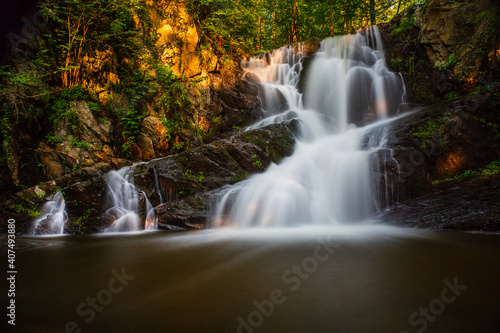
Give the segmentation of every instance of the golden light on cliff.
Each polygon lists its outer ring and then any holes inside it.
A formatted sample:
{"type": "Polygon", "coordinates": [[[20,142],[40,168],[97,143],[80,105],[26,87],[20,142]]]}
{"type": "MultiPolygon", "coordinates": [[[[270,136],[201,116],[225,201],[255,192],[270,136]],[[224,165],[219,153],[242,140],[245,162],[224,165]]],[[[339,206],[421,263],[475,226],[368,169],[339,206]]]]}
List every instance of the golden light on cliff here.
{"type": "Polygon", "coordinates": [[[444,178],[453,176],[462,171],[461,169],[465,161],[465,157],[462,152],[451,152],[443,159],[437,162],[437,169],[440,178],[444,178]]]}

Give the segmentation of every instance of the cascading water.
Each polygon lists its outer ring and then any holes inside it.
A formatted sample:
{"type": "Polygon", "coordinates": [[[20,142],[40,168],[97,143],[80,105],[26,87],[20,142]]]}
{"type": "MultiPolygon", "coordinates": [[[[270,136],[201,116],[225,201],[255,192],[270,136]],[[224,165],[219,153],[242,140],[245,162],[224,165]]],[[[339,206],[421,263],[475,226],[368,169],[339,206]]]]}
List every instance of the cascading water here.
{"type": "Polygon", "coordinates": [[[384,146],[384,131],[373,131],[372,126],[356,127],[396,114],[403,98],[404,86],[400,76],[389,71],[385,65],[380,35],[377,27],[373,26],[361,33],[324,40],[309,69],[305,94],[301,95],[297,89],[298,77],[302,68],[302,48],[297,52],[290,46],[272,52],[270,64],[262,57],[244,61],[242,65],[249,74],[258,77],[263,97],[264,119],[250,127],[255,128],[296,117],[300,124],[300,134],[293,154],[278,165],[271,165],[265,173],[252,176],[248,180],[226,188],[219,197],[211,221],[213,226],[235,225],[244,227],[253,226],[285,226],[305,224],[339,224],[367,220],[379,207],[379,195],[374,183],[372,171],[373,159],[384,146]],[[276,105],[287,105],[277,112],[276,105]],[[362,147],[367,135],[372,137],[362,147]]]}
{"type": "Polygon", "coordinates": [[[133,182],[133,166],[131,167],[125,167],[117,171],[113,170],[106,174],[104,178],[108,186],[107,199],[109,208],[106,210],[105,214],[113,218],[113,222],[110,227],[105,230],[115,232],[118,231],[136,231],[144,229],[149,230],[156,229],[156,218],[154,214],[154,210],[147,197],[143,191],[138,191],[133,182]],[[139,214],[139,206],[140,195],[143,195],[146,214],[144,224],[139,214]]]}
{"type": "Polygon", "coordinates": [[[31,230],[31,234],[36,235],[63,234],[68,218],[67,214],[65,210],[66,204],[62,192],[58,191],[52,199],[44,204],[41,209],[41,214],[33,223],[31,230]]]}

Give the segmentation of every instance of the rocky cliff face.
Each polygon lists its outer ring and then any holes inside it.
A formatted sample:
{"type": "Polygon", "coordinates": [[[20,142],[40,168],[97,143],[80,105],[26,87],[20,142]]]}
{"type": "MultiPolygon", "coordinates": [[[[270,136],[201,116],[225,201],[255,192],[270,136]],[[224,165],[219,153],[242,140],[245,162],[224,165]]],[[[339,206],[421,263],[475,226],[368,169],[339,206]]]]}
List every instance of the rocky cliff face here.
{"type": "MultiPolygon", "coordinates": [[[[271,163],[277,163],[283,158],[291,154],[294,146],[294,138],[298,127],[295,120],[284,124],[272,125],[264,128],[236,134],[183,152],[133,166],[135,184],[150,200],[156,210],[159,221],[159,228],[174,229],[188,229],[204,227],[208,216],[210,195],[220,187],[246,179],[249,175],[263,171],[271,163]],[[162,199],[166,204],[160,206],[162,199]]],[[[6,216],[16,219],[16,232],[26,233],[34,217],[29,214],[36,212],[41,204],[52,197],[59,190],[63,191],[66,202],[66,210],[72,222],[77,221],[80,217],[85,216],[84,228],[74,223],[69,225],[67,232],[78,233],[99,231],[108,226],[109,220],[103,214],[107,208],[106,203],[107,186],[103,177],[106,172],[119,166],[106,163],[98,163],[94,165],[19,192],[1,205],[0,212],[6,216]]],[[[144,198],[141,198],[141,210],[144,214],[144,198]]],[[[2,224],[0,232],[6,232],[6,224],[2,224]]],[[[122,166],[130,165],[130,162],[122,161],[122,166]]]]}
{"type": "MultiPolygon", "coordinates": [[[[90,93],[74,93],[64,97],[68,103],[51,112],[68,110],[45,128],[30,128],[10,122],[7,127],[12,134],[4,142],[3,153],[6,162],[1,165],[0,185],[6,190],[14,191],[26,186],[31,186],[48,179],[55,179],[76,170],[102,162],[118,167],[121,158],[137,161],[145,161],[185,150],[216,139],[224,132],[233,131],[257,118],[260,114],[257,86],[239,80],[241,73],[239,66],[230,56],[216,52],[208,39],[189,15],[183,2],[161,1],[147,1],[146,6],[156,39],[153,50],[158,58],[145,46],[143,60],[124,58],[110,49],[105,52],[97,52],[94,57],[87,57],[81,71],[82,84],[90,93]],[[172,82],[179,86],[169,93],[163,73],[157,67],[164,66],[179,80],[172,82]],[[123,74],[123,68],[133,67],[137,73],[144,73],[139,82],[134,82],[132,78],[123,74]],[[169,98],[186,99],[174,114],[169,98]],[[155,68],[150,66],[151,58],[158,62],[155,68]],[[113,90],[110,86],[121,87],[113,90]]],[[[16,55],[13,62],[19,67],[26,66],[25,55],[16,55]]],[[[141,29],[136,42],[145,43],[142,36],[145,32],[141,29]]],[[[138,28],[142,26],[138,16],[133,16],[138,28]]]]}
{"type": "Polygon", "coordinates": [[[411,6],[389,23],[380,25],[386,50],[387,63],[391,69],[402,73],[407,84],[409,102],[432,103],[445,99],[451,100],[470,93],[480,86],[493,84],[493,77],[498,78],[500,67],[500,53],[499,10],[497,1],[482,0],[470,1],[430,0],[423,4],[411,6]]]}

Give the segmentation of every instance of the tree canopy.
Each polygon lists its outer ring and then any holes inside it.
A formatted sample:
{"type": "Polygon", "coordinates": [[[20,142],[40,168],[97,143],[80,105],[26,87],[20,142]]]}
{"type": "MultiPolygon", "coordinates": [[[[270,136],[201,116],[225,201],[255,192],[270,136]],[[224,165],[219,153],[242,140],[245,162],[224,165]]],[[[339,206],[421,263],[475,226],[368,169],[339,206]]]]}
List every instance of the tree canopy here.
{"type": "Polygon", "coordinates": [[[252,53],[276,48],[289,43],[306,40],[313,37],[321,38],[349,33],[362,26],[387,21],[404,8],[414,3],[424,1],[410,0],[188,0],[187,4],[191,14],[209,35],[219,36],[225,39],[226,43],[232,43],[246,51],[252,53]]]}

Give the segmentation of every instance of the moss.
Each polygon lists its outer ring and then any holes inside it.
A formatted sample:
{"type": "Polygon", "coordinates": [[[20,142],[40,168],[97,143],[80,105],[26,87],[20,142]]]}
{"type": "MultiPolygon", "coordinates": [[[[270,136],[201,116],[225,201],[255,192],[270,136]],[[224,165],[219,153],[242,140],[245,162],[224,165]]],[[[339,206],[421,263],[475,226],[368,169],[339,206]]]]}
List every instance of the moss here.
{"type": "Polygon", "coordinates": [[[414,19],[409,17],[403,20],[398,28],[394,29],[391,33],[391,37],[399,37],[403,35],[406,31],[412,28],[414,23],[414,19]]]}
{"type": "Polygon", "coordinates": [[[418,127],[411,130],[410,133],[412,137],[421,141],[423,147],[425,148],[431,138],[437,135],[442,135],[444,127],[448,122],[447,116],[441,116],[441,117],[430,119],[426,122],[418,127]]]}
{"type": "Polygon", "coordinates": [[[460,94],[456,91],[452,91],[450,92],[445,95],[445,99],[448,100],[454,100],[460,98],[460,94]]]}
{"type": "Polygon", "coordinates": [[[84,211],[83,215],[79,217],[76,221],[69,222],[69,226],[70,226],[76,229],[80,232],[84,232],[87,231],[89,218],[91,214],[91,210],[89,209],[88,209],[84,211]]]}
{"type": "Polygon", "coordinates": [[[260,169],[264,169],[264,167],[259,157],[255,154],[253,155],[252,156],[253,164],[259,168],[260,169]]]}
{"type": "Polygon", "coordinates": [[[480,169],[476,171],[471,170],[467,170],[460,174],[454,176],[454,177],[437,180],[432,181],[432,185],[437,185],[442,183],[461,180],[466,178],[470,178],[476,176],[488,176],[493,175],[500,174],[500,159],[499,161],[495,161],[486,166],[484,169],[480,169]]]}
{"type": "Polygon", "coordinates": [[[247,179],[249,175],[248,172],[245,171],[244,173],[240,173],[236,174],[232,177],[231,178],[231,182],[235,183],[247,179]]]}

